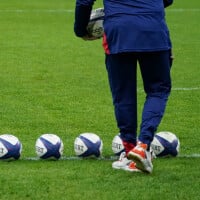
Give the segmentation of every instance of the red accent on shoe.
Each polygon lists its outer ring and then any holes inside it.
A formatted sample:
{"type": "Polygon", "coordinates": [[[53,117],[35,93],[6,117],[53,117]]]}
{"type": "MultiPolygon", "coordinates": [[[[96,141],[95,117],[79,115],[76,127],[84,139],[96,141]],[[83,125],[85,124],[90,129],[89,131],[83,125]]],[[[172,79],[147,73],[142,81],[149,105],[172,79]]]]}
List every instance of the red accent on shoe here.
{"type": "Polygon", "coordinates": [[[136,164],[133,162],[132,161],[129,165],[129,168],[132,169],[137,169],[136,164]]]}
{"type": "Polygon", "coordinates": [[[131,150],[133,152],[139,155],[143,158],[144,158],[145,160],[146,156],[145,150],[147,150],[147,144],[146,144],[139,142],[138,142],[136,147],[131,150]]]}
{"type": "Polygon", "coordinates": [[[143,158],[145,159],[146,157],[145,151],[141,151],[136,149],[134,149],[131,151],[139,155],[143,158]]]}

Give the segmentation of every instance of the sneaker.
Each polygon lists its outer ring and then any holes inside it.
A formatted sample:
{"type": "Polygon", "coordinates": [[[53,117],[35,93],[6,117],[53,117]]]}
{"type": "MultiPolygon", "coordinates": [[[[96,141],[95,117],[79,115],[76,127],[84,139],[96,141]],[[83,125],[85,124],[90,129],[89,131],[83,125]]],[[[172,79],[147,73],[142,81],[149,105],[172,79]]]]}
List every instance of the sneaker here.
{"type": "Polygon", "coordinates": [[[151,156],[151,160],[156,159],[156,155],[153,150],[151,146],[150,147],[150,151],[149,149],[151,156]]]}
{"type": "Polygon", "coordinates": [[[136,164],[132,161],[128,159],[127,159],[125,151],[124,153],[123,151],[120,155],[119,160],[112,163],[112,168],[117,169],[122,169],[126,171],[135,172],[139,172],[142,170],[139,170],[136,166],[136,164]]]}
{"type": "Polygon", "coordinates": [[[137,172],[143,172],[141,170],[136,167],[136,163],[132,161],[122,169],[126,170],[124,171],[137,172]]]}
{"type": "Polygon", "coordinates": [[[128,154],[128,159],[129,159],[136,163],[138,169],[142,170],[143,171],[148,173],[152,173],[153,167],[152,163],[152,159],[151,152],[149,151],[147,151],[147,144],[141,143],[143,142],[138,142],[136,147],[131,150],[128,154]]]}

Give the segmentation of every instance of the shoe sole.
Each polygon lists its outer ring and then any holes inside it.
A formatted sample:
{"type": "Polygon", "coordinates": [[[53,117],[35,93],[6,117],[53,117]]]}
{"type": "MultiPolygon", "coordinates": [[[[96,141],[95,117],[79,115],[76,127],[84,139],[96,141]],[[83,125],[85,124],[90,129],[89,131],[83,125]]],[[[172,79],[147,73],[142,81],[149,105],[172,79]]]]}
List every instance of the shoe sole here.
{"type": "Polygon", "coordinates": [[[112,168],[118,170],[122,170],[132,172],[141,172],[141,170],[139,169],[131,169],[127,167],[113,167],[112,165],[112,168]]]}
{"type": "Polygon", "coordinates": [[[130,151],[127,157],[131,160],[135,162],[138,169],[143,171],[144,172],[148,173],[152,173],[152,167],[147,165],[151,165],[147,159],[145,159],[141,158],[138,154],[135,154],[131,152],[130,151]]]}

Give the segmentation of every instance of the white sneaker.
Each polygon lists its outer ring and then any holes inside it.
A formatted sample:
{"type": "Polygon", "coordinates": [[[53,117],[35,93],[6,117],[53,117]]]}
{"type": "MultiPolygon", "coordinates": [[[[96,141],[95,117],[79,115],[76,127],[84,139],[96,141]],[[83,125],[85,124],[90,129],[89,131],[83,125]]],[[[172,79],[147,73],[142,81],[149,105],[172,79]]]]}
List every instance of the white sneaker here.
{"type": "Polygon", "coordinates": [[[119,160],[112,163],[112,168],[117,169],[122,169],[126,171],[135,172],[139,172],[142,171],[137,168],[135,163],[131,160],[127,159],[125,151],[124,153],[123,151],[120,155],[119,160]]]}
{"type": "Polygon", "coordinates": [[[136,147],[131,150],[128,154],[128,158],[135,162],[138,168],[143,171],[148,173],[152,173],[153,169],[152,160],[152,153],[148,151],[147,150],[147,145],[141,142],[138,142],[136,147]]]}

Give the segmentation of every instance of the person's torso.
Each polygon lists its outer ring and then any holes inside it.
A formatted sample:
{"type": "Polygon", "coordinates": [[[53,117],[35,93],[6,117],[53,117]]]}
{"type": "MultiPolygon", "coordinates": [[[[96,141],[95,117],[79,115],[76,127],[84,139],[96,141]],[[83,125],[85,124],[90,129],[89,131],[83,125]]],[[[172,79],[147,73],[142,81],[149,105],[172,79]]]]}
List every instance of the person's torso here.
{"type": "Polygon", "coordinates": [[[104,26],[107,42],[111,53],[115,53],[131,51],[153,51],[166,50],[171,48],[171,43],[169,37],[168,29],[165,20],[165,15],[163,1],[161,0],[104,0],[105,17],[104,26]]]}

